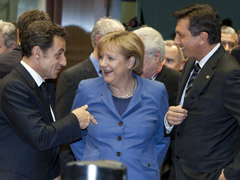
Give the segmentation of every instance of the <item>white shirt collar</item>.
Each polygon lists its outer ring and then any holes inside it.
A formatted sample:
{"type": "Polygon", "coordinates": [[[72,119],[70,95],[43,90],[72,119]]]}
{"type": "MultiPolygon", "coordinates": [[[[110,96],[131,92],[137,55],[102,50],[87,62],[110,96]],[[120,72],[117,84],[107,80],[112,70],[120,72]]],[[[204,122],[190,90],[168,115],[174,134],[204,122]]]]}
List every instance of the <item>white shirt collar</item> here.
{"type": "Polygon", "coordinates": [[[217,50],[220,46],[220,43],[218,43],[204,58],[200,60],[200,62],[197,61],[195,62],[200,64],[198,65],[202,68],[209,59],[217,50]]]}
{"type": "Polygon", "coordinates": [[[36,71],[31,68],[28,64],[21,60],[21,62],[20,62],[26,69],[30,74],[38,86],[39,86],[43,83],[41,82],[45,82],[45,81],[36,71]]]}

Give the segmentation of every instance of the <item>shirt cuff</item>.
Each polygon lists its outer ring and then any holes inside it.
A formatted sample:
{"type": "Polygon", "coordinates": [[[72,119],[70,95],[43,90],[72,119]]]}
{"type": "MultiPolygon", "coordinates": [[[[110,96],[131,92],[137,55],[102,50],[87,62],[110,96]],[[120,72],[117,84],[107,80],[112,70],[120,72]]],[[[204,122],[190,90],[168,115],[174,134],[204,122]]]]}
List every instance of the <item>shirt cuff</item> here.
{"type": "Polygon", "coordinates": [[[165,114],[164,120],[164,124],[166,129],[166,133],[169,134],[170,134],[174,126],[173,125],[171,126],[168,122],[165,114]]]}

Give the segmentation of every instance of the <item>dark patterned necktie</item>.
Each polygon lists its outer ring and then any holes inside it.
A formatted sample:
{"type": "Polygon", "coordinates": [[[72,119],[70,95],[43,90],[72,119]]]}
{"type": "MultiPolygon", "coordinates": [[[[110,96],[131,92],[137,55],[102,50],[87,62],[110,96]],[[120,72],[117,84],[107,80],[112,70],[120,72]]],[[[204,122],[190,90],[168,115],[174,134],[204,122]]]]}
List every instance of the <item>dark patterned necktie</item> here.
{"type": "Polygon", "coordinates": [[[192,75],[191,76],[188,82],[187,87],[185,93],[185,98],[187,96],[189,92],[193,85],[194,81],[196,78],[201,68],[198,63],[196,64],[195,64],[192,75]]]}
{"type": "Polygon", "coordinates": [[[40,85],[40,89],[45,100],[49,105],[49,98],[46,86],[46,83],[44,82],[40,85]]]}

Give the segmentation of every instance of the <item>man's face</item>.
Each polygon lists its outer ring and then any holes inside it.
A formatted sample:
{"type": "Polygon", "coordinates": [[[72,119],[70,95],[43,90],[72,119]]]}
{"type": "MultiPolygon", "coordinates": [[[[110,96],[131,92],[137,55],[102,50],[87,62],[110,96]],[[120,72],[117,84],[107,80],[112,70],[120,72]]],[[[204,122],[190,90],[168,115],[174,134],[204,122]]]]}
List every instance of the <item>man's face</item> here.
{"type": "Polygon", "coordinates": [[[189,30],[189,19],[185,18],[178,20],[177,25],[175,30],[176,34],[174,41],[174,44],[179,46],[182,49],[184,57],[199,59],[199,45],[200,39],[199,35],[195,36],[192,36],[191,32],[189,30]]]}
{"type": "Polygon", "coordinates": [[[173,70],[179,71],[179,59],[178,50],[177,46],[173,45],[174,46],[169,47],[171,46],[165,46],[165,53],[164,57],[163,64],[170,68],[175,69],[173,70]]]}
{"type": "Polygon", "coordinates": [[[143,70],[142,77],[148,78],[148,79],[152,78],[154,74],[156,74],[158,70],[158,66],[159,66],[157,62],[154,58],[154,56],[152,57],[150,57],[145,54],[143,64],[143,70]]]}
{"type": "Polygon", "coordinates": [[[237,48],[237,38],[234,34],[230,34],[222,33],[221,36],[221,43],[226,51],[231,54],[232,48],[233,50],[236,46],[237,48]]]}
{"type": "Polygon", "coordinates": [[[43,79],[53,79],[57,78],[57,75],[60,71],[63,66],[66,66],[66,59],[64,54],[66,50],[66,43],[65,39],[59,36],[55,36],[54,38],[53,45],[45,52],[41,58],[39,65],[41,70],[40,75],[41,75],[43,79]]]}

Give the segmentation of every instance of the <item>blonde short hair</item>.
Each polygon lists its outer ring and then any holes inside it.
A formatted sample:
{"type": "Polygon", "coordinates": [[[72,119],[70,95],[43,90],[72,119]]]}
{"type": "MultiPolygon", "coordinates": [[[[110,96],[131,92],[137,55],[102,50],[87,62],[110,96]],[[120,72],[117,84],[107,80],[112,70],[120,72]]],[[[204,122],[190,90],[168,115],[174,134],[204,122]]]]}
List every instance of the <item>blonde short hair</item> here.
{"type": "Polygon", "coordinates": [[[97,45],[98,56],[100,55],[103,50],[108,49],[117,51],[128,59],[133,56],[134,58],[135,56],[135,63],[133,67],[132,66],[132,71],[136,73],[137,74],[141,74],[142,72],[143,67],[144,49],[144,45],[140,38],[135,34],[133,32],[125,31],[115,31],[117,32],[112,32],[107,34],[101,38],[97,45]]]}

